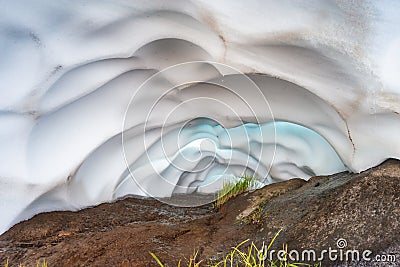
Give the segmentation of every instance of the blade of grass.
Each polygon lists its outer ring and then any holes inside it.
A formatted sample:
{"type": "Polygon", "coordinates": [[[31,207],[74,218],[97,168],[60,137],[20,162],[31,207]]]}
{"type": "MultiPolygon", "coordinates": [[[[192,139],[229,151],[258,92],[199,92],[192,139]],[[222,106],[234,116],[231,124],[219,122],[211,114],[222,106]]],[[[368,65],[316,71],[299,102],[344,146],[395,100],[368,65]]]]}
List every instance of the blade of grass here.
{"type": "Polygon", "coordinates": [[[163,263],[162,263],[154,253],[150,252],[149,251],[150,254],[160,266],[160,267],[164,267],[163,263]]]}

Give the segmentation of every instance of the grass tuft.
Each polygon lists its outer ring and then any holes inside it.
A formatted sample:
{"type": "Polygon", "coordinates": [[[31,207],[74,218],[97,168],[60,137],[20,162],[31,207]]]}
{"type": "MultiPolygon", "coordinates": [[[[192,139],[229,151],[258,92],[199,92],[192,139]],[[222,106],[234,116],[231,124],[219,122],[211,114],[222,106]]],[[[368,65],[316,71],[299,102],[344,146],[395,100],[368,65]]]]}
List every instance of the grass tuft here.
{"type": "MultiPolygon", "coordinates": [[[[193,254],[194,255],[190,257],[189,262],[187,267],[200,267],[200,265],[202,261],[199,261],[197,260],[198,252],[196,252],[193,254]]],[[[160,267],[165,267],[165,266],[161,261],[154,253],[150,252],[149,252],[150,254],[155,260],[160,267]]],[[[181,261],[179,261],[177,265],[177,267],[181,267],[181,261]]]]}
{"type": "Polygon", "coordinates": [[[230,199],[238,195],[256,187],[257,181],[256,183],[257,180],[255,176],[250,176],[246,174],[245,174],[237,180],[233,182],[231,181],[225,182],[222,189],[217,193],[217,198],[214,204],[214,207],[218,209],[230,199]]]}
{"type": "MultiPolygon", "coordinates": [[[[273,260],[266,257],[271,247],[282,230],[278,231],[270,242],[268,246],[264,246],[264,244],[259,248],[252,242],[246,249],[242,248],[250,241],[246,240],[237,245],[238,246],[232,247],[231,251],[219,261],[215,262],[211,262],[207,264],[200,266],[219,267],[226,267],[230,266],[241,267],[291,267],[312,266],[319,267],[322,265],[319,263],[315,264],[299,263],[293,263],[289,261],[287,253],[288,249],[288,245],[283,245],[283,251],[286,251],[286,255],[280,260],[273,260]]],[[[201,262],[202,261],[196,261],[197,253],[195,253],[193,258],[192,256],[188,266],[189,267],[199,267],[201,262]]],[[[164,267],[163,263],[158,259],[156,255],[150,252],[151,256],[156,260],[160,267],[164,267]]],[[[180,267],[180,263],[179,261],[178,267],[180,267]]]]}

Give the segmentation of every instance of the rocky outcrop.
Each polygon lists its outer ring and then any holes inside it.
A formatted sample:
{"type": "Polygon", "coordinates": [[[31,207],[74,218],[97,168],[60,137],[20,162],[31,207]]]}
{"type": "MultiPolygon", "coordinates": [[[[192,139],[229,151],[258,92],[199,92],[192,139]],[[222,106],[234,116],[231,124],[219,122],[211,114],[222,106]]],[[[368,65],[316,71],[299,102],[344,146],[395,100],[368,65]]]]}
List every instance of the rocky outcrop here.
{"type": "MultiPolygon", "coordinates": [[[[281,227],[283,230],[278,238],[277,243],[287,242],[289,249],[295,249],[300,252],[309,249],[315,250],[318,256],[322,250],[337,249],[339,254],[341,246],[343,251],[356,250],[360,253],[359,259],[364,251],[371,250],[371,262],[364,260],[364,266],[371,266],[380,263],[375,261],[389,257],[396,256],[398,265],[400,261],[400,165],[398,161],[390,160],[381,165],[359,174],[341,173],[329,176],[314,177],[300,188],[277,197],[265,203],[262,210],[264,229],[258,237],[270,236],[281,227]]],[[[325,255],[324,266],[329,266],[334,263],[325,255]]],[[[343,264],[343,261],[336,261],[336,264],[343,264]]],[[[358,262],[355,266],[361,266],[362,262],[358,262]]],[[[383,267],[390,263],[386,262],[383,267]]]]}

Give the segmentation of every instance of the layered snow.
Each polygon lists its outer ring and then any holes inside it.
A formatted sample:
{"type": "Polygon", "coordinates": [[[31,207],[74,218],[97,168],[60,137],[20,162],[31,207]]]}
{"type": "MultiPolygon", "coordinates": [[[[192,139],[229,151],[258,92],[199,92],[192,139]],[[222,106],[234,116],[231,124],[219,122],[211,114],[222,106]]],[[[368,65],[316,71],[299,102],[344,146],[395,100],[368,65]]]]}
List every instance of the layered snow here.
{"type": "Polygon", "coordinates": [[[400,28],[400,4],[396,1],[312,1],[308,0],[292,1],[129,1],[119,0],[53,1],[49,0],[19,1],[0,1],[0,153],[0,234],[18,222],[40,212],[56,210],[76,210],[132,194],[156,197],[168,197],[175,193],[211,193],[221,188],[223,181],[245,174],[255,174],[261,185],[296,177],[307,178],[346,170],[358,172],[376,165],[388,158],[400,158],[400,28]]]}

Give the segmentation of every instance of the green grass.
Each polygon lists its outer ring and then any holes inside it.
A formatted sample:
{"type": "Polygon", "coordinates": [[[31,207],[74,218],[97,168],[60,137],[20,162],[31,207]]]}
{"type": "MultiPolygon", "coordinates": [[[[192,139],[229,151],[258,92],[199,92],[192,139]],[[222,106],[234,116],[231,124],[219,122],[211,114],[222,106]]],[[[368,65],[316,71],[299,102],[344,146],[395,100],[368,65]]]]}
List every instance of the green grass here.
{"type": "MultiPolygon", "coordinates": [[[[215,267],[280,267],[291,267],[312,266],[319,267],[322,265],[319,263],[315,264],[297,263],[291,263],[286,254],[282,260],[271,260],[263,255],[267,255],[271,247],[282,230],[279,230],[275,235],[271,241],[268,246],[257,247],[253,242],[244,249],[245,245],[249,243],[249,240],[246,240],[234,247],[232,249],[229,253],[220,260],[215,262],[208,262],[204,264],[202,260],[197,260],[197,252],[190,258],[189,263],[186,267],[198,267],[202,266],[215,267]]],[[[158,264],[161,267],[166,267],[162,262],[154,253],[150,252],[150,254],[158,264]]],[[[283,250],[287,252],[288,248],[287,245],[283,245],[283,250]]],[[[180,260],[176,266],[181,267],[181,261],[180,260]]]]}
{"type": "Polygon", "coordinates": [[[251,189],[255,188],[257,180],[255,176],[249,176],[245,173],[243,176],[238,179],[238,180],[233,182],[229,181],[224,183],[223,188],[217,193],[217,197],[215,203],[214,202],[214,207],[218,209],[230,199],[238,195],[251,189]]]}
{"type": "MultiPolygon", "coordinates": [[[[197,252],[195,252],[190,258],[187,267],[200,267],[202,262],[197,260],[197,252]]],[[[154,253],[150,252],[149,252],[152,257],[153,257],[160,267],[165,267],[165,266],[161,261],[154,253]]],[[[177,267],[181,267],[181,261],[179,261],[177,265],[177,267]]]]}

